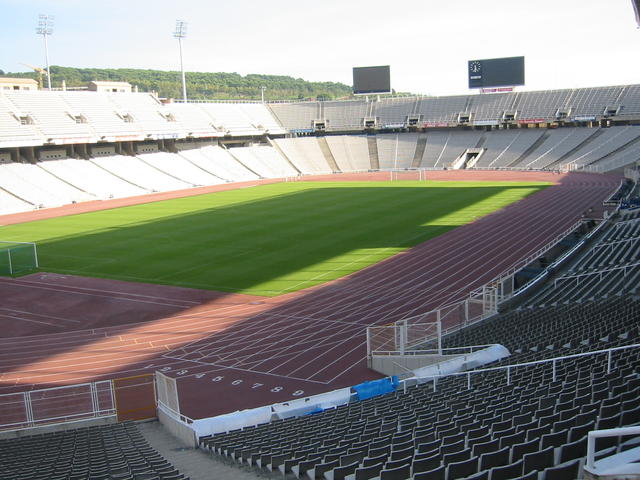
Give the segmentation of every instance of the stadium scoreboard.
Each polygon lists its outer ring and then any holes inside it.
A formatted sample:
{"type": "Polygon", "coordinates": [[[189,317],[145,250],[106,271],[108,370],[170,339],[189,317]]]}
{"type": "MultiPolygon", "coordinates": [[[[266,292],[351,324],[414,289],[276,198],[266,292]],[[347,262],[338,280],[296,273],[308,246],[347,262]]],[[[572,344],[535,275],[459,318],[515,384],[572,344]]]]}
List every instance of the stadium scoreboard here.
{"type": "Polygon", "coordinates": [[[353,67],[353,93],[356,95],[379,94],[384,94],[391,93],[390,78],[390,66],[353,67]]]}
{"type": "Polygon", "coordinates": [[[519,57],[514,57],[474,60],[468,60],[468,80],[470,89],[479,88],[484,88],[525,85],[524,76],[524,56],[519,57]]]}

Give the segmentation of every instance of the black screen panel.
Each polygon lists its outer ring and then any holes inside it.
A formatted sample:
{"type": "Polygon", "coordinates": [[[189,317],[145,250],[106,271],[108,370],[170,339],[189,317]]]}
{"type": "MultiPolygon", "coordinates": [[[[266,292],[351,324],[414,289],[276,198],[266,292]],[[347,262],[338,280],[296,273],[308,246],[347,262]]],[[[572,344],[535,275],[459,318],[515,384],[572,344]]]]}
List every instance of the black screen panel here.
{"type": "Polygon", "coordinates": [[[358,67],[353,67],[353,90],[354,94],[391,93],[390,80],[390,66],[386,66],[358,67]]]}
{"type": "Polygon", "coordinates": [[[525,85],[524,56],[512,57],[491,59],[475,60],[468,61],[468,70],[469,88],[485,88],[507,86],[525,85]]]}

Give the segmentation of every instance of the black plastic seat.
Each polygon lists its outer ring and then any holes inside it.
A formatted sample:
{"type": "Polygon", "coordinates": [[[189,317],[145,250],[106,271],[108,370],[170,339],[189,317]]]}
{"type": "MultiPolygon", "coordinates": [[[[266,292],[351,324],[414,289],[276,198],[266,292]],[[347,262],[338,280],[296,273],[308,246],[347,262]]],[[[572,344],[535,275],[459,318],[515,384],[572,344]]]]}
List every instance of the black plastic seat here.
{"type": "Polygon", "coordinates": [[[523,472],[529,472],[533,470],[537,471],[541,471],[554,465],[554,447],[548,447],[546,449],[524,455],[523,460],[524,463],[523,472]]]}
{"type": "Polygon", "coordinates": [[[383,468],[384,464],[382,463],[372,465],[358,468],[354,472],[355,476],[355,480],[367,480],[378,477],[383,468]]]}
{"type": "Polygon", "coordinates": [[[388,469],[385,467],[380,473],[380,480],[405,480],[411,476],[411,463],[409,462],[404,465],[394,468],[388,469]]]}
{"type": "MultiPolygon", "coordinates": [[[[446,480],[446,466],[440,466],[430,471],[418,473],[413,475],[413,480],[446,480]]],[[[358,480],[360,479],[355,479],[358,480]]]]}
{"type": "Polygon", "coordinates": [[[495,439],[497,440],[493,440],[483,443],[479,443],[472,446],[472,456],[479,456],[485,453],[495,452],[500,449],[500,439],[495,439]]]}
{"type": "Polygon", "coordinates": [[[486,470],[494,467],[507,465],[510,460],[510,447],[507,446],[503,448],[494,452],[485,453],[479,456],[479,470],[486,470]]]}
{"type": "Polygon", "coordinates": [[[522,458],[526,454],[535,452],[539,450],[539,439],[532,439],[532,440],[511,446],[511,457],[512,463],[522,458]]]}
{"type": "Polygon", "coordinates": [[[489,480],[489,474],[490,474],[489,470],[485,470],[466,477],[465,478],[464,480],[489,480]]]}
{"type": "Polygon", "coordinates": [[[490,476],[491,480],[511,480],[518,477],[522,475],[523,465],[523,460],[518,460],[518,461],[509,465],[505,466],[495,467],[490,470],[490,476]]]}
{"type": "Polygon", "coordinates": [[[414,460],[412,466],[414,474],[419,473],[426,472],[434,469],[442,465],[441,455],[434,455],[434,456],[418,460],[414,460]]]}
{"type": "Polygon", "coordinates": [[[568,442],[569,430],[564,430],[557,432],[550,433],[543,435],[540,439],[540,448],[544,449],[550,446],[559,447],[564,444],[568,442]]]}
{"type": "Polygon", "coordinates": [[[506,436],[500,437],[500,448],[507,446],[513,446],[520,443],[525,442],[526,436],[526,432],[519,432],[514,434],[506,436]]]}
{"type": "Polygon", "coordinates": [[[627,426],[631,426],[640,423],[640,406],[637,407],[630,410],[624,411],[622,413],[620,425],[624,427],[627,426]]]}
{"type": "Polygon", "coordinates": [[[566,462],[586,456],[587,446],[587,436],[585,435],[584,437],[574,442],[566,444],[560,447],[559,460],[560,464],[566,462]]]}
{"type": "Polygon", "coordinates": [[[605,429],[617,428],[620,426],[620,422],[622,417],[622,413],[618,413],[607,417],[600,417],[597,421],[596,429],[600,430],[605,429]]]}
{"type": "Polygon", "coordinates": [[[446,454],[443,455],[443,464],[447,465],[454,462],[459,462],[467,460],[471,457],[471,450],[467,448],[462,450],[446,454]]]}
{"type": "Polygon", "coordinates": [[[446,476],[447,480],[453,480],[465,477],[474,473],[478,471],[478,457],[473,457],[466,460],[455,462],[449,463],[447,467],[447,472],[446,476]]]}
{"type": "Polygon", "coordinates": [[[578,478],[579,468],[580,464],[580,460],[573,460],[556,466],[550,467],[544,470],[544,480],[570,480],[578,478]]]}

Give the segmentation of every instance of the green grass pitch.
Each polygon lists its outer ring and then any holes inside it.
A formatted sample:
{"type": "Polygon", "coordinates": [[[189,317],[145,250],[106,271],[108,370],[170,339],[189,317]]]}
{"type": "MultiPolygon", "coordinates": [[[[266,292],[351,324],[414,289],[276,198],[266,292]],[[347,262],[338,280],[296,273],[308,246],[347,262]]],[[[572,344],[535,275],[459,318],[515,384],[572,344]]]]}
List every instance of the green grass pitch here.
{"type": "Polygon", "coordinates": [[[0,228],[0,240],[37,242],[41,270],[51,272],[270,296],[296,291],[332,280],[361,269],[521,199],[549,185],[542,182],[302,182],[280,183],[56,218],[0,228]]]}

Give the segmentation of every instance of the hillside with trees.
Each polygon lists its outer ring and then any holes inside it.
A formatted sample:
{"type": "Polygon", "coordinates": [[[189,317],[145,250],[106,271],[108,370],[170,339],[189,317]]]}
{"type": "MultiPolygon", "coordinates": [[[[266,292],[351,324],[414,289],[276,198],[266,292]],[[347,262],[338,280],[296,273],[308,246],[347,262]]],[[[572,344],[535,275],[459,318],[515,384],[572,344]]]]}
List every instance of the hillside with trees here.
{"type": "MultiPolygon", "coordinates": [[[[324,100],[344,98],[351,96],[351,87],[342,83],[330,82],[309,82],[302,79],[287,76],[273,75],[249,74],[245,76],[235,73],[214,72],[187,72],[187,94],[190,99],[249,99],[256,100],[261,98],[261,86],[265,87],[265,100],[291,100],[314,99],[324,100]]],[[[161,97],[181,99],[182,93],[180,72],[136,69],[104,69],[51,66],[52,87],[56,88],[60,87],[64,78],[67,88],[84,87],[92,80],[109,81],[125,81],[137,86],[140,91],[156,92],[161,97]]],[[[1,76],[38,79],[38,74],[34,72],[24,72],[16,73],[8,72],[1,76]]]]}

